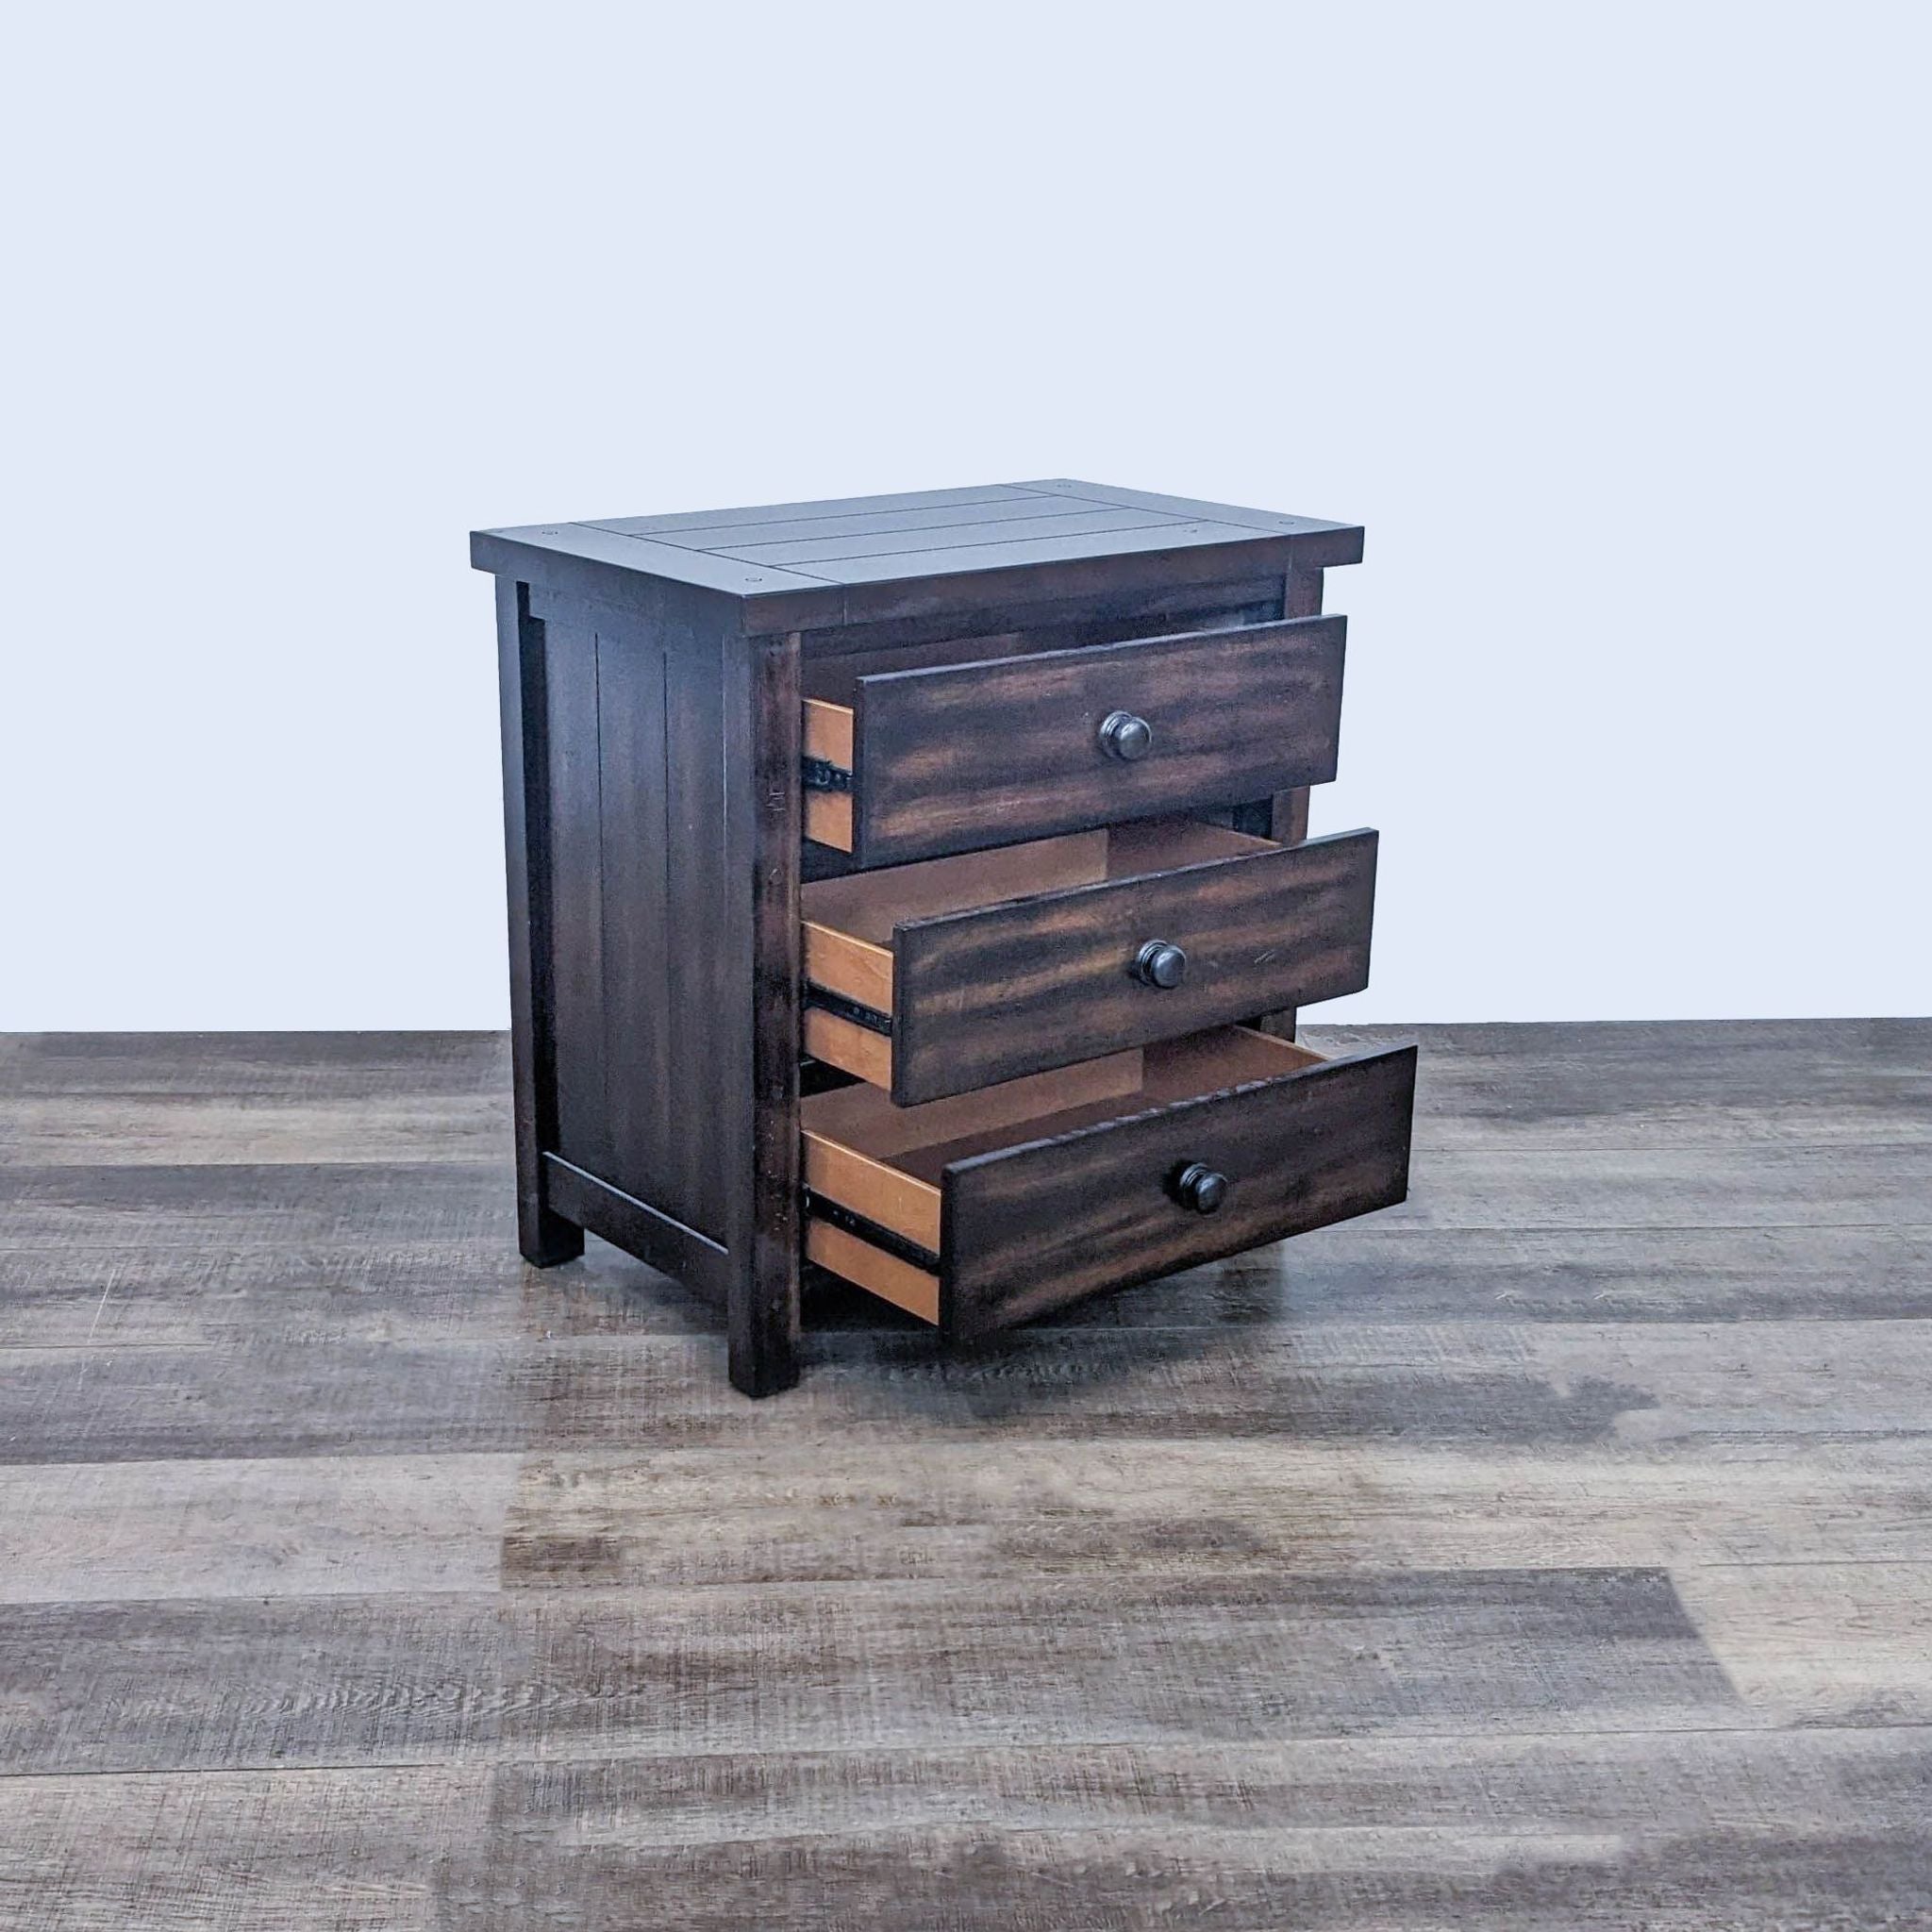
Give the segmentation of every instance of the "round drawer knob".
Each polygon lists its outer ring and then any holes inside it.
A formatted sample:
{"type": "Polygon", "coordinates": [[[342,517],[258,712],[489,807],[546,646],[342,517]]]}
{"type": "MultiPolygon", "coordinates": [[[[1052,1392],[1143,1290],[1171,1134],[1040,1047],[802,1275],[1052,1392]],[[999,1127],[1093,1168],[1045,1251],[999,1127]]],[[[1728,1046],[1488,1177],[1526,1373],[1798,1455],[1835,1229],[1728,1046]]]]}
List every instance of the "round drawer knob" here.
{"type": "Polygon", "coordinates": [[[1226,1176],[1202,1162],[1191,1162],[1182,1167],[1174,1176],[1173,1186],[1174,1196],[1183,1207],[1204,1215],[1213,1213],[1224,1204],[1228,1186],[1226,1176]]]}
{"type": "Polygon", "coordinates": [[[1145,757],[1151,747],[1152,732],[1148,722],[1128,710],[1115,710],[1103,719],[1098,728],[1098,743],[1105,754],[1123,761],[1136,761],[1145,757]]]}
{"type": "Polygon", "coordinates": [[[1185,976],[1188,963],[1186,952],[1177,945],[1163,941],[1150,940],[1140,948],[1134,966],[1136,976],[1148,986],[1162,990],[1171,990],[1180,986],[1185,976]]]}

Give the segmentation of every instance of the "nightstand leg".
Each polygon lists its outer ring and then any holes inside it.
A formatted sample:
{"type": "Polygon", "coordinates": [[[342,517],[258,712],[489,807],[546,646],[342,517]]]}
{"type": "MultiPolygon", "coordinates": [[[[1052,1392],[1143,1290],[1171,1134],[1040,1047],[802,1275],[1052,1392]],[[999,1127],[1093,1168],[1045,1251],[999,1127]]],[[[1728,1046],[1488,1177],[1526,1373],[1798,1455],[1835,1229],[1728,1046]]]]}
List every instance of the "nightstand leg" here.
{"type": "Polygon", "coordinates": [[[549,905],[544,852],[548,807],[544,780],[547,748],[542,625],[528,616],[526,587],[499,576],[496,585],[502,719],[515,1148],[520,1250],[528,1262],[541,1268],[574,1259],[584,1252],[583,1229],[547,1208],[542,1194],[541,1148],[554,1140],[555,1083],[549,970],[549,905]]]}
{"type": "Polygon", "coordinates": [[[730,1379],[742,1393],[759,1398],[793,1386],[798,1374],[800,1240],[800,1147],[798,1108],[801,941],[799,900],[802,838],[800,641],[791,635],[743,639],[726,671],[726,769],[745,772],[750,782],[732,786],[728,808],[738,813],[749,879],[745,944],[750,956],[749,1062],[744,1129],[735,1138],[749,1169],[733,1219],[728,1317],[730,1379]]]}

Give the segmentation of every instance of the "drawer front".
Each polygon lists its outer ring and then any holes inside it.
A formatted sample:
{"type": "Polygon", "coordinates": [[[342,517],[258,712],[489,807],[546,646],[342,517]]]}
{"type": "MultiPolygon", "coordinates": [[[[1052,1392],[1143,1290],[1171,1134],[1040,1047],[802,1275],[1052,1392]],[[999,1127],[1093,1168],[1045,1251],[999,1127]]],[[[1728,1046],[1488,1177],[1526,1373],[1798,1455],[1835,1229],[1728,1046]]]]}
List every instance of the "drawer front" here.
{"type": "MultiPolygon", "coordinates": [[[[1345,623],[1332,615],[858,678],[849,802],[834,808],[858,863],[869,867],[1014,841],[1091,825],[1251,800],[1333,778],[1336,770],[1345,623]]],[[[818,783],[839,786],[838,770],[828,759],[812,773],[818,783]]]]}
{"type": "Polygon", "coordinates": [[[1377,840],[1374,831],[1359,831],[1156,874],[1044,893],[971,911],[901,924],[895,930],[890,1071],[893,1100],[910,1105],[1252,1016],[1345,995],[1368,985],[1377,840]]]}
{"type": "Polygon", "coordinates": [[[1142,1280],[1400,1202],[1407,1194],[1416,1052],[1413,1046],[1316,1064],[1290,1074],[1023,1145],[1002,1148],[955,1162],[942,1174],[941,1324],[949,1332],[966,1336],[1010,1324],[1104,1288],[1142,1280]],[[1192,1168],[1224,1177],[1224,1193],[1211,1213],[1184,1204],[1182,1177],[1192,1168]]]}

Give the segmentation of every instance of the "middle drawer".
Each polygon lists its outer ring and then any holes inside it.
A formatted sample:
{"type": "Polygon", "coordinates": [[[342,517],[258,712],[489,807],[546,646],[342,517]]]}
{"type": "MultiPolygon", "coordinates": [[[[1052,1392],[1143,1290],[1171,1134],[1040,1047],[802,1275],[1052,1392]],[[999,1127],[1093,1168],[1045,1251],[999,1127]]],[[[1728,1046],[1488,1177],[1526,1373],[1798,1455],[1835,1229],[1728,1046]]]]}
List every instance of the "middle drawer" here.
{"type": "Polygon", "coordinates": [[[1287,846],[1199,822],[1164,819],[808,883],[803,890],[806,1051],[914,1105],[1220,1024],[1358,991],[1368,983],[1377,834],[1357,830],[1287,846]]]}

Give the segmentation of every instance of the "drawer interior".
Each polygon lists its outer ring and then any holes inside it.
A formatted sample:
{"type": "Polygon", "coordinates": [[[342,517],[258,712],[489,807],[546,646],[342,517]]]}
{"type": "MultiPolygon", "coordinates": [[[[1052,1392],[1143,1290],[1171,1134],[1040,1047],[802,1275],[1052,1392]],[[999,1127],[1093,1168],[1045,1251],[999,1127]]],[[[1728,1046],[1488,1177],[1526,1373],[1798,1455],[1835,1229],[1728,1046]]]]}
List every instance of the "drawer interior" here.
{"type": "MultiPolygon", "coordinates": [[[[1198,821],[1169,818],[1111,827],[807,883],[803,890],[804,969],[808,983],[888,1020],[894,1011],[893,928],[903,923],[964,912],[1060,890],[1154,874],[1273,849],[1271,841],[1198,821]]],[[[891,1082],[891,1041],[873,1031],[865,1041],[851,1037],[868,1030],[826,1011],[808,1009],[806,1046],[815,1057],[863,1077],[891,1082]]]]}
{"type": "Polygon", "coordinates": [[[805,1180],[815,1208],[807,1232],[808,1257],[930,1322],[938,1323],[941,1218],[941,1176],[950,1162],[1039,1141],[1322,1063],[1323,1057],[1307,1048],[1241,1027],[1224,1027],[915,1107],[896,1108],[883,1093],[865,1084],[807,1097],[801,1104],[805,1180]]]}

